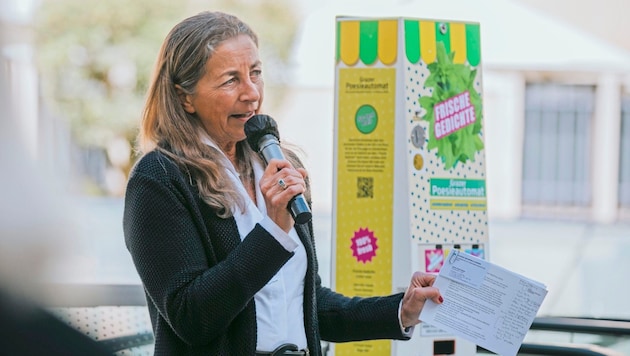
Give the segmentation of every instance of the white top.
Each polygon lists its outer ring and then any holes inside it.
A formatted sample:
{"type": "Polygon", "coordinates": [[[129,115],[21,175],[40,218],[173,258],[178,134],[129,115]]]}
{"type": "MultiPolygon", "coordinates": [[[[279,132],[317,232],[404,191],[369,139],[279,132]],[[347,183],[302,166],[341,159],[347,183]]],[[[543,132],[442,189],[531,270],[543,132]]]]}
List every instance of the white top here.
{"type": "MultiPolygon", "coordinates": [[[[261,161],[257,159],[252,159],[257,205],[252,201],[230,160],[226,158],[229,175],[246,201],[246,208],[243,213],[237,206],[232,210],[242,241],[258,222],[287,250],[296,253],[287,262],[254,297],[256,309],[257,329],[257,350],[264,351],[271,351],[284,343],[292,343],[297,345],[299,349],[307,348],[306,334],[304,324],[303,302],[304,282],[307,266],[306,251],[294,228],[287,234],[266,215],[266,205],[258,183],[265,171],[261,161]]],[[[204,135],[202,139],[208,145],[216,148],[222,152],[210,138],[204,135]]]]}

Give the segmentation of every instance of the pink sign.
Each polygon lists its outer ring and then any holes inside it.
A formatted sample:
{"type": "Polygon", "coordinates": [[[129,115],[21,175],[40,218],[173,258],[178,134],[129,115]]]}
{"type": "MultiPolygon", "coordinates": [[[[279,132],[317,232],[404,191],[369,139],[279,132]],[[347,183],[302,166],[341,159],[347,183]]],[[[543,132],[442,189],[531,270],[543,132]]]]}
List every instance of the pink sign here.
{"type": "Polygon", "coordinates": [[[362,263],[370,262],[375,255],[378,247],[376,243],[377,239],[374,235],[374,233],[368,229],[364,229],[360,228],[359,231],[356,231],[352,240],[351,248],[353,252],[353,256],[356,257],[357,261],[364,262],[362,263]]]}
{"type": "Polygon", "coordinates": [[[439,139],[450,134],[475,122],[476,120],[475,109],[470,100],[470,95],[468,91],[462,93],[437,104],[434,107],[434,112],[435,120],[434,129],[435,137],[439,139]]]}
{"type": "Polygon", "coordinates": [[[444,251],[441,249],[432,249],[428,250],[425,250],[425,266],[426,272],[431,273],[438,273],[443,265],[444,259],[444,251]]]}

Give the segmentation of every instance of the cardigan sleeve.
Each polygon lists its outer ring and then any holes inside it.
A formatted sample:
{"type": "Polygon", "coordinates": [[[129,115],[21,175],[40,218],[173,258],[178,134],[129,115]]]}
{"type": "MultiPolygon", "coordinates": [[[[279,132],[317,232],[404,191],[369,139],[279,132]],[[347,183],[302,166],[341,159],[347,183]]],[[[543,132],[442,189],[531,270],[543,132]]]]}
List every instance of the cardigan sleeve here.
{"type": "Polygon", "coordinates": [[[403,293],[386,296],[372,297],[346,297],[327,288],[319,286],[317,294],[319,326],[322,339],[331,342],[343,342],[382,339],[394,339],[405,340],[409,339],[409,335],[404,335],[400,327],[398,315],[398,310],[403,293]]]}
{"type": "Polygon", "coordinates": [[[213,339],[225,333],[231,323],[252,299],[255,293],[265,285],[293,254],[287,251],[264,229],[258,225],[220,261],[213,260],[211,242],[232,238],[240,239],[233,219],[215,219],[224,225],[215,230],[217,236],[206,236],[208,232],[203,223],[199,209],[195,207],[195,196],[187,182],[176,168],[170,167],[161,162],[143,166],[141,162],[130,177],[126,191],[123,227],[126,244],[146,291],[148,302],[153,304],[170,327],[182,340],[190,345],[201,345],[211,343],[213,339]]]}

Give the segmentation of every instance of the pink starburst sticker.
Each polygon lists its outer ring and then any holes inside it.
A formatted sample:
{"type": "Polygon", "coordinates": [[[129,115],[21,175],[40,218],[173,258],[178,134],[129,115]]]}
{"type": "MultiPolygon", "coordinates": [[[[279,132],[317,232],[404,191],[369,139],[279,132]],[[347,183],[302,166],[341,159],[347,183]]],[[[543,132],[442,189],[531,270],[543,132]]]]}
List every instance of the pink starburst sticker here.
{"type": "Polygon", "coordinates": [[[376,243],[377,239],[374,235],[374,233],[368,229],[359,228],[359,231],[356,231],[352,240],[351,248],[353,252],[353,256],[359,261],[364,263],[371,262],[372,258],[376,256],[376,251],[378,247],[376,243]]]}

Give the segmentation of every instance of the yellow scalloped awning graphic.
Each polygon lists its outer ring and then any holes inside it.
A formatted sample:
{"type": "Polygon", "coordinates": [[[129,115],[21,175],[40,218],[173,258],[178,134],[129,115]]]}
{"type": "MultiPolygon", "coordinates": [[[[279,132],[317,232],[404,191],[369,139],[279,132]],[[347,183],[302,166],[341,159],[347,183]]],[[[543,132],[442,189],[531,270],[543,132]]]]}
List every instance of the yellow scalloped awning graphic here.
{"type": "MultiPolygon", "coordinates": [[[[479,24],[473,23],[427,21],[423,20],[412,20],[404,19],[403,23],[404,29],[405,54],[410,63],[416,63],[421,60],[427,64],[436,61],[436,42],[443,42],[448,53],[454,52],[454,63],[467,63],[474,67],[480,63],[480,35],[479,24]]],[[[336,59],[351,67],[360,61],[368,66],[379,60],[386,65],[390,65],[396,62],[398,46],[398,32],[399,20],[350,20],[337,22],[337,40],[336,59]]]]}

